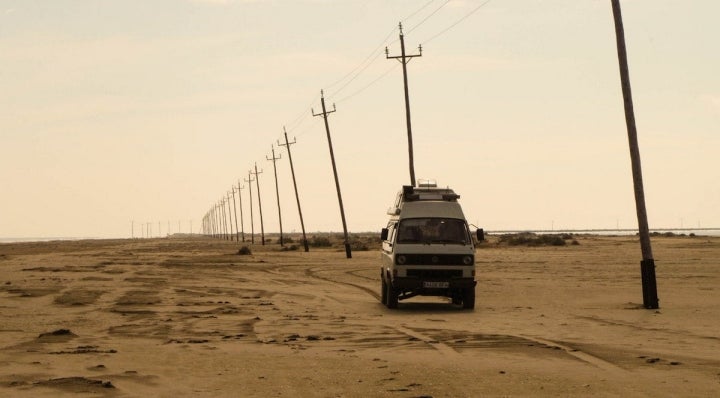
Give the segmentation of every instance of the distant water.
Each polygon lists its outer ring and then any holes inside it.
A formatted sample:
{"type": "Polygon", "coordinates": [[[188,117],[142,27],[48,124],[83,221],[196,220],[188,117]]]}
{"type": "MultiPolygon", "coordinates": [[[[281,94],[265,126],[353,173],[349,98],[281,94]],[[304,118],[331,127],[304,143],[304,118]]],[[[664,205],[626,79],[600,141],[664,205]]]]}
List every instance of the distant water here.
{"type": "MultiPolygon", "coordinates": [[[[579,234],[610,235],[634,235],[638,233],[638,229],[567,229],[545,230],[531,230],[533,229],[523,230],[518,229],[516,230],[486,230],[485,233],[498,234],[513,233],[528,232],[544,234],[560,234],[564,233],[579,234]]],[[[662,234],[687,235],[693,234],[697,236],[720,236],[720,228],[660,228],[658,229],[651,229],[651,234],[662,234]]]]}
{"type": "Polygon", "coordinates": [[[76,240],[95,239],[99,239],[94,237],[24,237],[20,238],[0,238],[0,243],[7,243],[30,242],[38,242],[61,241],[71,241],[76,240]]]}

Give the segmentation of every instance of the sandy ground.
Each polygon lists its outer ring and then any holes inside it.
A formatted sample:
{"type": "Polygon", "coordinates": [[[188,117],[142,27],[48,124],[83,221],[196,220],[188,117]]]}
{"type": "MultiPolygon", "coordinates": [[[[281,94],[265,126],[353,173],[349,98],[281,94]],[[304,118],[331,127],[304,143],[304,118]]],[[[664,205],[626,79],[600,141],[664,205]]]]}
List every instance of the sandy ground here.
{"type": "Polygon", "coordinates": [[[720,396],[720,237],[653,237],[661,310],[641,309],[640,254],[636,237],[578,237],[579,245],[537,248],[498,246],[491,241],[478,250],[477,308],[468,312],[439,298],[418,297],[400,303],[399,310],[388,310],[379,303],[379,251],[354,252],[350,260],[339,250],[280,251],[278,245],[252,246],[252,256],[237,256],[238,243],[202,238],[0,244],[0,397],[106,396],[371,397],[584,396],[720,396]]]}

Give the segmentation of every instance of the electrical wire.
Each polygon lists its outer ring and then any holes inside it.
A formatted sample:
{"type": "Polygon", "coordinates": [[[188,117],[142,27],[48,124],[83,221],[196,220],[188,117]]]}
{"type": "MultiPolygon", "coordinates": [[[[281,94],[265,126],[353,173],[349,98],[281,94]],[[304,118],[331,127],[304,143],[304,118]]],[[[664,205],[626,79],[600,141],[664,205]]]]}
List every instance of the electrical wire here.
{"type": "Polygon", "coordinates": [[[392,71],[401,65],[398,63],[392,65],[392,67],[387,70],[379,76],[366,85],[351,94],[340,99],[334,102],[340,103],[357,95],[364,91],[375,84],[390,73],[392,71]]]}
{"type": "Polygon", "coordinates": [[[293,130],[303,123],[310,113],[311,108],[314,103],[320,98],[320,94],[316,94],[310,102],[309,105],[304,108],[302,112],[298,114],[298,115],[292,122],[285,126],[287,131],[291,131],[293,130]]]}
{"type": "Polygon", "coordinates": [[[408,34],[410,33],[426,22],[427,20],[433,16],[441,9],[451,1],[452,0],[447,0],[443,3],[431,13],[428,15],[422,20],[417,24],[405,32],[408,34]]]}
{"type": "Polygon", "coordinates": [[[430,5],[430,4],[434,2],[436,0],[430,0],[424,5],[422,7],[411,14],[404,19],[403,18],[402,22],[406,22],[420,12],[430,5]]]}
{"type": "Polygon", "coordinates": [[[438,33],[432,36],[428,39],[421,43],[426,44],[445,33],[453,28],[462,22],[476,12],[481,8],[488,4],[492,0],[486,0],[468,13],[446,28],[442,30],[438,33]]]}
{"type": "MultiPolygon", "coordinates": [[[[381,44],[374,48],[365,59],[348,73],[341,78],[330,84],[325,86],[324,85],[325,89],[329,89],[335,86],[345,80],[359,69],[362,68],[351,80],[353,79],[370,65],[377,58],[377,54],[378,50],[382,48],[386,44],[388,39],[390,38],[397,28],[393,28],[382,41],[381,44]],[[363,67],[371,58],[373,59],[368,64],[363,67]]],[[[340,89],[336,90],[340,92],[340,89]]],[[[348,84],[346,83],[343,87],[348,84]]]]}

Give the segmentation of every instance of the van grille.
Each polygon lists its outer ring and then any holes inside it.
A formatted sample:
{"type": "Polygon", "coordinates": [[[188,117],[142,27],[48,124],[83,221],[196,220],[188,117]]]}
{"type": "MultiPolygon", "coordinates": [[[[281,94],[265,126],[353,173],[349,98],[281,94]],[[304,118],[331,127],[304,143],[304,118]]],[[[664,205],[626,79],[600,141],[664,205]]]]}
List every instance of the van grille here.
{"type": "MultiPolygon", "coordinates": [[[[402,265],[471,265],[474,261],[469,264],[464,264],[463,259],[467,255],[462,255],[432,254],[403,254],[405,261],[402,265]]],[[[396,262],[398,257],[400,254],[396,255],[396,262]]]]}

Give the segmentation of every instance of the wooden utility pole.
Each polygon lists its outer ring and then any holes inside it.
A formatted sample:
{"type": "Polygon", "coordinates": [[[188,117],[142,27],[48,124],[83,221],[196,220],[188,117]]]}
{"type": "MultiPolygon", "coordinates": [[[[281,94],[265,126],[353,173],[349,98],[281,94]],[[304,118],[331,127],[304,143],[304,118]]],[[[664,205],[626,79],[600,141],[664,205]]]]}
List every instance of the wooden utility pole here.
{"type": "Polygon", "coordinates": [[[294,170],[293,161],[292,159],[290,145],[296,143],[295,138],[292,143],[288,141],[287,133],[284,126],[283,128],[284,132],[285,144],[277,143],[281,146],[285,146],[287,150],[290,165],[297,205],[298,209],[302,232],[304,249],[307,253],[309,250],[309,245],[307,240],[306,235],[303,218],[297,186],[294,170]]]}
{"type": "Polygon", "coordinates": [[[281,159],[281,155],[276,158],[274,151],[274,146],[271,146],[272,158],[265,157],[268,161],[272,161],[273,165],[274,174],[276,190],[276,196],[278,212],[279,220],[279,227],[280,235],[279,242],[280,246],[283,246],[283,238],[282,221],[280,201],[279,194],[279,190],[277,174],[276,161],[281,159]]]}
{"type": "Polygon", "coordinates": [[[407,72],[407,63],[413,58],[422,56],[422,45],[418,47],[420,53],[413,55],[406,55],[404,40],[404,36],[402,30],[402,25],[400,22],[399,27],[399,37],[401,45],[401,56],[389,56],[389,51],[386,46],[386,59],[396,59],[401,62],[403,73],[404,91],[406,114],[406,120],[408,139],[409,165],[411,185],[415,187],[416,183],[414,168],[413,143],[412,138],[412,133],[410,112],[409,95],[407,72]]]}
{"type": "Polygon", "coordinates": [[[254,244],[254,222],[253,218],[252,197],[252,182],[255,181],[252,177],[252,171],[248,171],[248,179],[245,179],[245,182],[248,183],[249,194],[250,198],[250,209],[251,229],[251,243],[254,244]]]}
{"type": "Polygon", "coordinates": [[[227,191],[226,196],[227,196],[228,212],[229,219],[230,233],[230,241],[235,240],[235,233],[233,232],[232,213],[232,208],[230,205],[230,191],[227,191]]]}
{"type": "Polygon", "coordinates": [[[628,64],[621,11],[619,0],[611,0],[615,26],[618,56],[626,122],[629,142],[636,208],[642,257],[641,266],[641,272],[644,308],[655,309],[659,308],[654,261],[650,239],[649,226],[645,202],[640,156],[631,89],[628,64]]]}
{"type": "Polygon", "coordinates": [[[261,245],[265,245],[264,231],[263,212],[262,214],[261,198],[259,184],[259,174],[263,174],[263,170],[258,172],[256,161],[254,167],[254,172],[251,173],[255,175],[255,179],[257,191],[258,203],[260,219],[261,231],[261,245]]]}
{"type": "Polygon", "coordinates": [[[243,212],[241,191],[243,188],[240,184],[240,179],[238,179],[238,187],[237,185],[238,191],[239,205],[240,211],[241,221],[240,219],[240,224],[242,236],[242,242],[245,242],[244,227],[243,212]]]}
{"type": "Polygon", "coordinates": [[[352,255],[348,235],[344,210],[341,192],[338,177],[329,127],[328,120],[328,115],[336,111],[335,105],[333,103],[333,110],[329,112],[326,109],[323,92],[321,89],[321,99],[322,113],[315,114],[313,109],[311,109],[312,116],[323,116],[328,142],[330,154],[336,187],[344,233],[346,257],[351,259],[352,255]]]}
{"type": "Polygon", "coordinates": [[[223,229],[223,239],[227,240],[229,239],[228,232],[227,219],[225,205],[225,199],[224,195],[219,203],[219,204],[221,208],[221,213],[223,229]]]}
{"type": "Polygon", "coordinates": [[[236,188],[233,184],[232,189],[233,202],[234,218],[235,222],[236,240],[238,243],[240,240],[240,231],[238,226],[237,215],[237,204],[235,198],[235,194],[236,188]]]}

